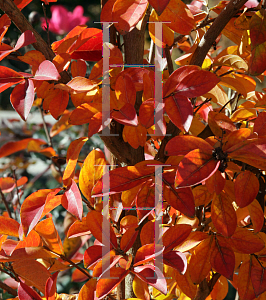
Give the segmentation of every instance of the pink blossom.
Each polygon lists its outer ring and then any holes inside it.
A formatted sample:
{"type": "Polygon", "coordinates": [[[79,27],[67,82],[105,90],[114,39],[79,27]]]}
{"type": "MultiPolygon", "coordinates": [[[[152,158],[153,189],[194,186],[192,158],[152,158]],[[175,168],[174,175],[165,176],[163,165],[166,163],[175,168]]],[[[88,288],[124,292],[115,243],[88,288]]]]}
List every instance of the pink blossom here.
{"type": "Polygon", "coordinates": [[[250,8],[257,7],[259,3],[258,2],[257,0],[248,0],[244,5],[248,8],[250,8]]]}
{"type": "MultiPolygon", "coordinates": [[[[51,6],[52,18],[47,20],[49,25],[49,30],[54,33],[62,35],[67,33],[72,30],[76,26],[85,24],[89,19],[89,17],[85,17],[83,16],[84,10],[82,6],[76,6],[73,12],[69,12],[64,6],[61,5],[51,6]]],[[[41,19],[42,23],[42,28],[46,28],[46,23],[44,18],[41,19]]]]}

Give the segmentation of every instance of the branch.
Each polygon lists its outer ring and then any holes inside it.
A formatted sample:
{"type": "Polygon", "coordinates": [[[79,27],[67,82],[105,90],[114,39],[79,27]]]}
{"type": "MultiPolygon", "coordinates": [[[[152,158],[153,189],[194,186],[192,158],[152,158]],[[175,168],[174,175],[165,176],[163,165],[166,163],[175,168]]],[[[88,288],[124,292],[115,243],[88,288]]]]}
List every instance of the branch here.
{"type": "Polygon", "coordinates": [[[9,293],[9,294],[15,296],[16,298],[17,294],[16,290],[15,290],[4,283],[2,282],[0,282],[0,288],[4,290],[9,293]]]}
{"type": "MultiPolygon", "coordinates": [[[[229,3],[219,15],[215,20],[201,40],[193,54],[192,59],[191,57],[190,65],[194,65],[201,66],[208,52],[214,43],[216,39],[233,16],[234,17],[239,10],[248,0],[231,0],[229,3]]],[[[171,122],[167,126],[167,134],[171,136],[164,137],[160,148],[155,158],[155,159],[159,160],[163,162],[166,160],[166,156],[164,154],[164,150],[167,143],[172,137],[176,136],[180,132],[178,128],[171,122]]]]}
{"type": "Polygon", "coordinates": [[[196,49],[193,54],[190,63],[190,65],[194,65],[201,66],[208,52],[214,43],[216,39],[231,19],[231,18],[235,16],[239,10],[247,1],[248,0],[231,0],[228,4],[215,20],[209,29],[206,33],[202,38],[196,49]]]}
{"type": "Polygon", "coordinates": [[[0,194],[3,202],[10,218],[12,219],[13,218],[9,207],[6,199],[4,194],[1,189],[0,187],[0,194]]]}
{"type": "MultiPolygon", "coordinates": [[[[34,35],[36,39],[36,41],[33,45],[35,49],[39,51],[44,55],[46,59],[52,61],[55,56],[55,54],[50,47],[43,39],[40,35],[32,26],[26,18],[21,12],[12,0],[0,0],[0,9],[5,12],[15,25],[22,33],[28,30],[30,30],[34,35]]],[[[67,83],[71,79],[69,75],[66,71],[64,71],[60,73],[61,77],[61,82],[63,83],[67,83]]]]}

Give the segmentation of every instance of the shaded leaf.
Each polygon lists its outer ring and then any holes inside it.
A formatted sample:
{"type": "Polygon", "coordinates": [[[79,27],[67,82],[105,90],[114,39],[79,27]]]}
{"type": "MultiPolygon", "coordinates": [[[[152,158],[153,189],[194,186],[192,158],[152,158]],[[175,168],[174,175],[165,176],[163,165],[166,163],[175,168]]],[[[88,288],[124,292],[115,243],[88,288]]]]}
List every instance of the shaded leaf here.
{"type": "Polygon", "coordinates": [[[256,296],[254,292],[254,291],[251,280],[251,261],[249,260],[247,260],[241,264],[239,272],[237,285],[238,287],[238,294],[239,292],[240,299],[253,300],[256,296]]]}
{"type": "Polygon", "coordinates": [[[51,277],[49,277],[46,283],[45,288],[45,294],[46,300],[54,300],[56,296],[56,285],[57,277],[59,272],[55,272],[51,277]]]}
{"type": "Polygon", "coordinates": [[[213,199],[211,209],[211,213],[212,221],[215,227],[219,233],[226,237],[229,237],[233,235],[236,229],[237,225],[237,220],[236,213],[233,206],[228,198],[223,193],[219,195],[218,195],[213,199]]]}
{"type": "Polygon", "coordinates": [[[19,235],[18,233],[20,224],[15,220],[13,219],[2,216],[0,216],[0,234],[8,235],[16,237],[20,236],[19,235]]]}
{"type": "Polygon", "coordinates": [[[261,294],[266,291],[266,275],[264,267],[254,258],[252,258],[252,262],[250,274],[251,278],[252,285],[256,296],[257,297],[261,294]]]}
{"type": "Polygon", "coordinates": [[[227,278],[227,279],[232,280],[233,278],[234,269],[235,263],[235,256],[233,251],[227,244],[224,240],[215,238],[217,239],[212,243],[212,245],[210,261],[213,268],[219,273],[227,278]]]}
{"type": "Polygon", "coordinates": [[[163,255],[163,263],[177,270],[182,274],[183,274],[186,272],[187,268],[187,261],[186,256],[182,253],[178,251],[170,251],[163,255]]]}
{"type": "Polygon", "coordinates": [[[85,300],[89,299],[94,300],[94,299],[96,300],[96,294],[95,296],[96,291],[96,287],[97,281],[95,278],[91,278],[90,280],[85,283],[82,287],[79,292],[78,299],[79,300],[85,300]]]}
{"type": "Polygon", "coordinates": [[[247,206],[249,207],[247,207],[250,214],[251,219],[253,226],[255,234],[256,233],[260,232],[262,228],[264,225],[264,216],[263,211],[259,202],[255,199],[252,203],[247,206]]]}
{"type": "Polygon", "coordinates": [[[18,296],[19,300],[40,300],[42,299],[40,295],[30,287],[25,284],[21,280],[18,285],[18,296]]]}

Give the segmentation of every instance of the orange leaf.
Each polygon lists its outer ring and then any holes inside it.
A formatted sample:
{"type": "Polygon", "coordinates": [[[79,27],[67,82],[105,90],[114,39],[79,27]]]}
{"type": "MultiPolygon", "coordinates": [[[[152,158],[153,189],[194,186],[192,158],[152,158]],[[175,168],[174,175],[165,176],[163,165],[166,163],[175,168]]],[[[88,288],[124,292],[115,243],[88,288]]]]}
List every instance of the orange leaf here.
{"type": "Polygon", "coordinates": [[[129,103],[133,105],[134,106],[135,105],[136,97],[136,90],[133,82],[130,76],[126,73],[125,73],[122,75],[118,76],[117,80],[116,78],[115,90],[116,96],[119,102],[123,103],[124,104],[129,103]]]}
{"type": "Polygon", "coordinates": [[[100,242],[105,245],[111,244],[110,245],[111,247],[116,248],[117,248],[117,239],[112,227],[110,225],[109,220],[107,227],[106,225],[107,220],[106,219],[104,220],[102,215],[101,213],[94,210],[87,213],[87,224],[93,236],[100,242]],[[103,228],[103,226],[106,226],[106,227],[103,228]]]}
{"type": "Polygon", "coordinates": [[[132,30],[135,26],[142,18],[145,12],[148,5],[148,1],[146,0],[128,0],[130,1],[117,0],[114,5],[113,7],[112,14],[112,20],[115,24],[116,29],[118,30],[120,34],[124,35],[132,30]]]}
{"type": "Polygon", "coordinates": [[[260,232],[260,231],[264,225],[264,216],[263,211],[259,202],[255,199],[252,203],[247,206],[249,207],[247,207],[250,214],[251,219],[254,229],[254,230],[256,233],[260,232]]]}
{"type": "Polygon", "coordinates": [[[190,250],[195,247],[203,241],[208,238],[208,235],[206,233],[198,231],[195,231],[190,233],[188,238],[182,243],[176,247],[175,246],[175,250],[177,250],[181,252],[186,252],[190,250]]]}
{"type": "Polygon", "coordinates": [[[259,191],[259,181],[255,174],[251,172],[246,170],[238,175],[235,181],[235,200],[237,204],[240,208],[242,208],[249,205],[256,197],[259,191]]]}
{"type": "Polygon", "coordinates": [[[71,180],[74,176],[75,169],[79,154],[84,144],[88,139],[89,138],[83,137],[80,138],[74,141],[72,141],[68,149],[67,154],[67,158],[66,156],[67,162],[67,166],[64,172],[63,179],[63,181],[64,185],[68,186],[71,184],[71,180]]]}
{"type": "Polygon", "coordinates": [[[18,276],[22,277],[27,285],[36,287],[39,290],[44,294],[45,294],[45,286],[46,282],[51,275],[49,271],[40,263],[33,259],[30,259],[26,260],[22,260],[20,261],[18,260],[12,263],[12,266],[14,270],[18,276]]]}
{"type": "Polygon", "coordinates": [[[16,237],[20,236],[19,235],[18,233],[19,229],[19,224],[16,220],[9,218],[1,216],[0,217],[0,234],[8,235],[16,237]]]}
{"type": "Polygon", "coordinates": [[[263,240],[257,235],[256,235],[251,231],[247,229],[238,227],[233,235],[228,240],[229,244],[232,248],[235,251],[243,253],[250,254],[261,251],[265,246],[263,240]]]}
{"type": "Polygon", "coordinates": [[[91,197],[91,194],[93,187],[98,180],[103,176],[103,173],[105,168],[106,162],[104,153],[99,149],[93,149],[86,158],[81,169],[79,177],[79,186],[82,193],[93,205],[94,203],[94,198],[91,197]]]}
{"type": "Polygon", "coordinates": [[[238,277],[238,284],[237,282],[238,292],[241,300],[242,299],[249,300],[253,300],[256,296],[254,292],[253,286],[251,280],[251,262],[249,259],[241,264],[238,277]]]}
{"type": "Polygon", "coordinates": [[[8,193],[12,191],[14,189],[16,185],[14,179],[11,177],[4,177],[0,178],[0,188],[3,193],[8,193]]]}
{"type": "Polygon", "coordinates": [[[237,220],[236,213],[229,199],[223,193],[219,195],[218,195],[213,199],[211,209],[211,215],[213,223],[218,232],[222,234],[223,236],[228,237],[232,236],[234,233],[236,229],[237,225],[237,220]]]}
{"type": "Polygon", "coordinates": [[[25,199],[21,207],[20,213],[21,219],[24,235],[27,235],[35,226],[39,221],[42,218],[49,212],[60,204],[61,204],[61,197],[54,197],[61,189],[44,189],[33,193],[25,199]]]}
{"type": "Polygon", "coordinates": [[[233,251],[228,245],[225,239],[219,239],[218,236],[212,244],[211,254],[210,261],[213,268],[219,273],[227,278],[227,279],[232,280],[233,278],[234,269],[235,265],[235,256],[233,251]]]}
{"type": "Polygon", "coordinates": [[[101,258],[102,260],[102,256],[103,250],[104,252],[103,246],[99,245],[93,245],[86,249],[86,250],[84,253],[84,258],[83,260],[85,269],[86,268],[90,268],[96,264],[101,258]]]}
{"type": "Polygon", "coordinates": [[[133,227],[134,228],[129,228],[122,236],[120,243],[120,248],[125,252],[127,252],[133,245],[138,235],[138,231],[133,227]]]}
{"type": "Polygon", "coordinates": [[[225,115],[225,114],[212,111],[210,111],[208,115],[208,123],[211,129],[215,136],[220,137],[223,135],[223,131],[226,131],[226,133],[229,133],[235,130],[236,130],[236,128],[234,124],[230,118],[225,115]]]}
{"type": "Polygon", "coordinates": [[[39,234],[41,237],[43,241],[50,250],[54,251],[59,254],[63,254],[63,248],[61,240],[53,222],[52,218],[47,218],[36,225],[35,229],[39,234]]]}
{"type": "Polygon", "coordinates": [[[154,229],[155,223],[151,221],[150,221],[145,224],[144,225],[141,230],[140,235],[141,244],[144,245],[152,243],[154,243],[154,239],[155,233],[154,229]]]}
{"type": "Polygon", "coordinates": [[[227,295],[229,286],[228,281],[225,277],[221,276],[216,283],[213,288],[213,289],[211,293],[212,299],[219,300],[223,300],[226,296],[227,295]]]}
{"type": "Polygon", "coordinates": [[[265,112],[260,112],[258,116],[255,121],[253,129],[253,131],[258,133],[258,136],[262,136],[266,135],[266,112],[264,111],[265,112]]]}
{"type": "Polygon", "coordinates": [[[84,77],[78,76],[77,76],[67,83],[67,86],[71,88],[73,90],[80,92],[84,92],[89,91],[95,88],[97,85],[95,82],[84,77]]]}
{"type": "Polygon", "coordinates": [[[97,280],[94,278],[92,278],[84,284],[79,292],[78,299],[79,300],[95,299],[95,295],[97,280]]]}
{"type": "Polygon", "coordinates": [[[224,178],[219,170],[218,169],[211,177],[206,180],[206,183],[205,183],[210,193],[214,193],[214,191],[217,195],[221,193],[225,186],[226,181],[225,176],[224,178]]]}
{"type": "Polygon", "coordinates": [[[181,224],[180,225],[176,225],[169,228],[164,234],[162,238],[163,242],[163,244],[165,247],[164,253],[166,253],[170,251],[177,246],[183,242],[189,235],[192,229],[191,225],[181,224]]]}
{"type": "Polygon", "coordinates": [[[135,294],[137,298],[145,300],[150,300],[150,296],[148,287],[147,283],[142,281],[139,277],[135,276],[133,280],[132,286],[133,288],[134,294],[135,294]]]}
{"type": "Polygon", "coordinates": [[[78,76],[85,77],[86,75],[87,69],[87,65],[85,61],[81,59],[79,59],[77,60],[72,62],[71,65],[71,71],[73,78],[74,78],[78,76]]]}
{"type": "Polygon", "coordinates": [[[143,127],[140,123],[136,126],[131,126],[125,125],[125,126],[123,130],[123,137],[124,141],[129,143],[134,149],[137,149],[139,146],[144,147],[147,137],[147,132],[145,127],[143,127]]]}
{"type": "Polygon", "coordinates": [[[200,183],[204,181],[213,175],[217,170],[220,164],[220,161],[215,160],[211,152],[211,150],[195,149],[186,154],[178,166],[175,179],[175,187],[183,187],[192,186],[200,183]]]}
{"type": "Polygon", "coordinates": [[[24,150],[26,149],[30,141],[35,141],[37,144],[42,145],[47,143],[45,141],[40,139],[27,138],[19,141],[15,141],[9,142],[3,145],[0,149],[0,158],[11,155],[12,154],[19,151],[24,150]]]}
{"type": "Polygon", "coordinates": [[[84,217],[83,216],[82,221],[76,220],[69,228],[67,233],[67,237],[69,238],[73,238],[81,236],[90,234],[90,232],[87,224],[86,217],[84,217]]]}
{"type": "Polygon", "coordinates": [[[196,207],[202,205],[207,206],[210,202],[212,199],[212,195],[209,191],[207,187],[202,185],[195,187],[192,191],[194,196],[195,204],[196,207]]]}
{"type": "Polygon", "coordinates": [[[210,256],[211,252],[211,246],[213,238],[212,237],[208,237],[203,241],[195,248],[193,252],[190,260],[188,269],[190,274],[191,279],[194,284],[198,284],[204,280],[208,275],[211,270],[210,256]]]}
{"type": "Polygon", "coordinates": [[[41,63],[45,60],[45,56],[39,51],[35,50],[32,50],[27,52],[22,56],[17,57],[20,58],[18,59],[32,66],[32,70],[33,76],[41,63]]]}
{"type": "Polygon", "coordinates": [[[107,295],[124,279],[129,272],[129,271],[119,267],[114,267],[110,269],[110,277],[108,278],[101,278],[98,282],[96,288],[96,296],[100,299],[104,298],[107,295]]]}
{"type": "Polygon", "coordinates": [[[196,295],[197,290],[197,286],[193,284],[193,283],[189,275],[189,272],[187,272],[183,275],[178,272],[175,272],[176,276],[175,275],[176,282],[178,286],[184,294],[188,296],[189,298],[194,299],[194,298],[196,295]]]}
{"type": "Polygon", "coordinates": [[[58,120],[65,111],[67,107],[69,100],[69,93],[63,90],[59,90],[57,93],[55,98],[50,102],[49,106],[49,110],[52,116],[57,120],[58,120]]]}

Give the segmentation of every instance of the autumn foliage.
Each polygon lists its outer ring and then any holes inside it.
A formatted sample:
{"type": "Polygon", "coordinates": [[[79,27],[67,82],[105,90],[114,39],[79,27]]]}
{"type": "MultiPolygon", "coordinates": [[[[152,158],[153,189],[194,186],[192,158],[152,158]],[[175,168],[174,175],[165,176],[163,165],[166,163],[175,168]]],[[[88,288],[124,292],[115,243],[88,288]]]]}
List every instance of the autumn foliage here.
{"type": "MultiPolygon", "coordinates": [[[[57,293],[56,282],[65,270],[73,269],[72,281],[85,281],[77,296],[63,295],[68,299],[127,299],[158,300],[169,299],[222,300],[227,294],[229,281],[235,287],[241,300],[266,299],[266,232],[264,220],[266,184],[266,96],[264,88],[259,91],[257,82],[263,82],[266,74],[266,11],[262,4],[241,0],[222,1],[214,7],[206,9],[204,1],[194,1],[188,5],[179,0],[109,0],[102,3],[101,22],[110,22],[110,41],[103,45],[103,30],[82,25],[76,26],[62,38],[48,46],[28,22],[19,22],[23,16],[21,11],[31,0],[0,1],[0,7],[4,13],[0,18],[0,41],[13,21],[22,32],[14,46],[0,43],[0,60],[12,59],[12,54],[29,45],[36,48],[16,57],[29,65],[31,72],[21,72],[0,65],[0,93],[10,88],[10,103],[22,120],[26,121],[33,106],[39,108],[41,114],[50,113],[57,121],[47,134],[47,140],[30,137],[9,141],[0,147],[0,158],[14,158],[18,151],[34,152],[47,158],[58,182],[57,188],[44,187],[23,198],[23,189],[29,178],[12,176],[6,168],[0,178],[0,194],[6,210],[0,217],[0,271],[9,275],[14,281],[0,284],[1,288],[20,300],[37,299],[66,299],[57,293]],[[87,131],[71,142],[65,157],[59,155],[51,142],[60,132],[69,130],[71,126],[88,124],[87,131]],[[97,132],[106,146],[105,153],[99,149],[92,150],[83,162],[79,156],[84,144],[97,132]],[[52,210],[61,205],[68,212],[69,224],[62,239],[55,224],[52,210]],[[104,47],[109,51],[109,72],[104,72],[104,47]],[[7,195],[16,191],[23,201],[7,202],[7,195]],[[150,48],[144,49],[145,32],[150,36],[150,48]],[[225,48],[221,40],[228,38],[234,45],[225,48]],[[155,23],[162,23],[162,34],[159,38],[155,23]],[[156,93],[156,77],[159,73],[160,94],[156,93]],[[109,87],[109,101],[106,107],[106,86],[109,87]],[[93,62],[93,67],[88,71],[88,62],[93,62]],[[214,13],[206,14],[209,9],[214,13]]],[[[45,0],[46,5],[53,1],[45,0]]]]}

